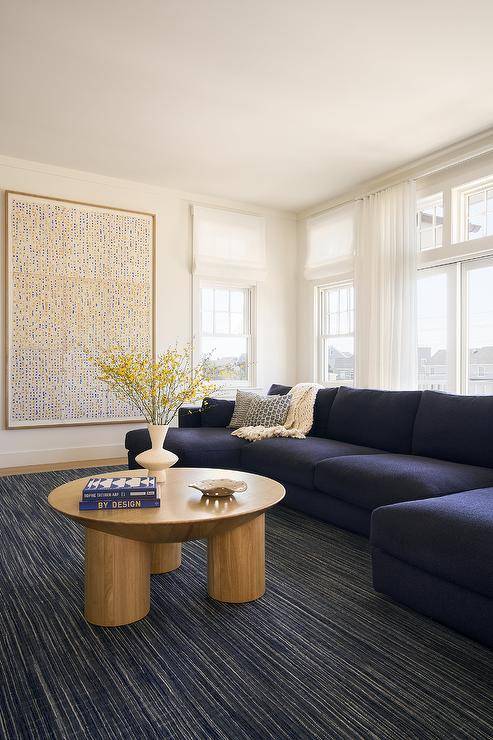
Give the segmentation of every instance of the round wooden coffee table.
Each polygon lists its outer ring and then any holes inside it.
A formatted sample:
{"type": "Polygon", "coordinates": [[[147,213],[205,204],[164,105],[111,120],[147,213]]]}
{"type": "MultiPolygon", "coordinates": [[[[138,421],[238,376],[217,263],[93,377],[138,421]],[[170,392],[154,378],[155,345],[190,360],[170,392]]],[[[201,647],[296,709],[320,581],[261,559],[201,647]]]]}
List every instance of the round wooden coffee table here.
{"type": "MultiPolygon", "coordinates": [[[[130,623],[145,617],[150,607],[150,574],[170,572],[181,565],[181,542],[206,538],[208,542],[208,591],[210,596],[219,601],[238,603],[255,600],[265,592],[265,511],[283,499],[285,491],[282,485],[266,477],[236,471],[199,468],[172,468],[167,473],[167,483],[158,484],[162,507],[136,510],[79,511],[78,506],[88,476],[60,486],[50,493],[48,501],[52,508],[85,526],[85,617],[89,622],[103,626],[116,626],[130,623]],[[188,484],[208,478],[231,478],[244,480],[249,485],[246,492],[226,498],[206,498],[188,484]]],[[[112,476],[139,475],[141,470],[108,473],[112,476]]]]}

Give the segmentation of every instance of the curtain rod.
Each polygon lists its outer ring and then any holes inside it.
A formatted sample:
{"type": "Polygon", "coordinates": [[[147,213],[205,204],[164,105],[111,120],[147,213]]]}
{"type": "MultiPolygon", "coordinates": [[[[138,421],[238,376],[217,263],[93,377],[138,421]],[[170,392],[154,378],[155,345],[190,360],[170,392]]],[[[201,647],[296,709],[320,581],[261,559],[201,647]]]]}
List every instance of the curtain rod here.
{"type": "Polygon", "coordinates": [[[316,217],[340,207],[363,200],[366,196],[377,194],[402,183],[408,180],[412,180],[416,181],[467,162],[481,157],[493,152],[493,144],[478,153],[467,155],[442,165],[438,165],[430,169],[411,177],[406,177],[390,185],[383,186],[365,193],[356,197],[350,198],[316,212],[306,217],[306,220],[316,217]]]}

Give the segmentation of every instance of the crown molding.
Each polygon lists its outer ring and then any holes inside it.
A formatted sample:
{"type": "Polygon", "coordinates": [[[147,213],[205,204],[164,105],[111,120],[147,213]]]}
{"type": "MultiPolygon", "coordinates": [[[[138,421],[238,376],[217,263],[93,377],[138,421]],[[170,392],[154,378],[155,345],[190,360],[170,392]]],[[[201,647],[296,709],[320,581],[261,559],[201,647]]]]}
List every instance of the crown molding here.
{"type": "Polygon", "coordinates": [[[375,178],[365,181],[333,198],[314,205],[298,213],[296,218],[300,221],[371,193],[394,185],[406,179],[419,179],[438,171],[451,167],[493,151],[493,127],[472,136],[461,140],[399,167],[381,174],[375,178]]]}
{"type": "Polygon", "coordinates": [[[256,215],[273,216],[290,220],[296,220],[297,216],[295,212],[269,208],[253,203],[233,200],[217,196],[185,191],[153,185],[139,181],[122,179],[86,171],[67,168],[52,164],[22,159],[0,154],[0,167],[9,168],[57,178],[73,180],[83,183],[125,191],[137,192],[152,198],[176,198],[187,203],[199,203],[203,205],[234,210],[256,215]]]}

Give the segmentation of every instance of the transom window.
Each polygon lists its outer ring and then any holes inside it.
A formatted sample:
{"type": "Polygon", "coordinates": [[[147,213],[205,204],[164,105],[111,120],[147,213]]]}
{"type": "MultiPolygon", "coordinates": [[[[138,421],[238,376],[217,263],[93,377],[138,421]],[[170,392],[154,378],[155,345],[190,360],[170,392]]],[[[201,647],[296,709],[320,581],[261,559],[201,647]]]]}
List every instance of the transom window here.
{"type": "Polygon", "coordinates": [[[485,188],[466,195],[466,230],[465,239],[468,240],[479,238],[493,234],[493,187],[485,188]]]}
{"type": "MultiPolygon", "coordinates": [[[[453,243],[458,243],[482,239],[493,236],[493,177],[489,176],[479,180],[473,181],[452,189],[453,219],[453,243]]],[[[477,247],[491,248],[491,244],[484,244],[477,247]]]]}
{"type": "Polygon", "coordinates": [[[352,384],[354,380],[354,289],[351,282],[332,286],[320,286],[317,291],[318,313],[318,376],[319,382],[329,385],[352,384]]]}
{"type": "Polygon", "coordinates": [[[441,247],[443,238],[443,194],[441,193],[419,200],[417,206],[417,241],[419,250],[424,251],[441,247]]]}
{"type": "Polygon", "coordinates": [[[235,385],[252,385],[253,346],[251,328],[252,324],[252,310],[254,294],[254,288],[219,285],[204,283],[200,285],[200,327],[199,350],[201,358],[209,354],[215,380],[235,385]]]}

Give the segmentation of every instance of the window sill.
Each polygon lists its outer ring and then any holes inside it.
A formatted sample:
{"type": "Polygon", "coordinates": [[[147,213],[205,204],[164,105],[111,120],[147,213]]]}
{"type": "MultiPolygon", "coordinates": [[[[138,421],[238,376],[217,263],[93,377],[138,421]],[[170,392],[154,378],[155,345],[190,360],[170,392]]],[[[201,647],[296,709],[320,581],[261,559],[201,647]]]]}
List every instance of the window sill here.
{"type": "Polygon", "coordinates": [[[235,399],[237,390],[249,392],[261,392],[264,390],[260,387],[248,386],[231,386],[229,387],[224,387],[218,391],[213,394],[215,398],[230,399],[235,399]]]}

